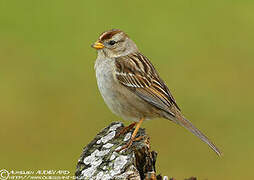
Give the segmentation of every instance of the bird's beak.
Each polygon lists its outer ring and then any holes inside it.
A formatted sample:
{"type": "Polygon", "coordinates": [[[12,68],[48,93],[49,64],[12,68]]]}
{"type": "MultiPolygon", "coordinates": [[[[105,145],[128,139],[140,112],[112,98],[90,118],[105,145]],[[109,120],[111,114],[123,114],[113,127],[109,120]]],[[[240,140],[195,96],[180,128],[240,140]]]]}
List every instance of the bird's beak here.
{"type": "Polygon", "coordinates": [[[98,50],[99,49],[105,48],[104,47],[104,46],[101,42],[97,41],[93,44],[92,43],[92,47],[98,50]]]}

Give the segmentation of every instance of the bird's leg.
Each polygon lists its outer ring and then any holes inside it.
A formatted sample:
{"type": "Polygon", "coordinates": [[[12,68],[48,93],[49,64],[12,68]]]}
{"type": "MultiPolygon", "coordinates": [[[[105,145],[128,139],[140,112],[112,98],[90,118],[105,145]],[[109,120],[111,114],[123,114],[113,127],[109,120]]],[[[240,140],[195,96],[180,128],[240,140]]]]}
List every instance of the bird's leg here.
{"type": "Polygon", "coordinates": [[[135,129],[131,137],[131,138],[127,144],[123,146],[120,150],[117,150],[117,152],[121,152],[120,151],[130,147],[134,141],[139,140],[144,137],[142,136],[141,138],[139,137],[136,138],[136,136],[141,125],[144,120],[144,118],[141,118],[137,124],[135,129]]]}
{"type": "Polygon", "coordinates": [[[115,137],[116,138],[123,134],[126,134],[124,133],[128,132],[136,126],[137,122],[134,122],[132,123],[128,126],[127,127],[123,127],[120,131],[120,133],[119,131],[115,137]]]}

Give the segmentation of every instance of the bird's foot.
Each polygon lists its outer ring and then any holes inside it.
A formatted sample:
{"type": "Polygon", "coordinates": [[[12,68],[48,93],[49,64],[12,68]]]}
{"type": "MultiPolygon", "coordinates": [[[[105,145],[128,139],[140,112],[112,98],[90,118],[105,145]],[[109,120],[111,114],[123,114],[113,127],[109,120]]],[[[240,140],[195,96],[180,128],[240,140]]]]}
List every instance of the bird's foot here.
{"type": "Polygon", "coordinates": [[[135,122],[133,123],[132,123],[128,126],[127,127],[123,127],[117,134],[115,137],[116,138],[117,138],[123,134],[127,133],[128,132],[132,129],[134,128],[137,123],[135,122]]]}
{"type": "Polygon", "coordinates": [[[122,147],[118,150],[116,150],[116,152],[120,152],[121,151],[129,148],[133,143],[133,142],[138,141],[144,138],[146,136],[138,136],[140,137],[132,138],[127,142],[129,143],[127,143],[122,147]]]}

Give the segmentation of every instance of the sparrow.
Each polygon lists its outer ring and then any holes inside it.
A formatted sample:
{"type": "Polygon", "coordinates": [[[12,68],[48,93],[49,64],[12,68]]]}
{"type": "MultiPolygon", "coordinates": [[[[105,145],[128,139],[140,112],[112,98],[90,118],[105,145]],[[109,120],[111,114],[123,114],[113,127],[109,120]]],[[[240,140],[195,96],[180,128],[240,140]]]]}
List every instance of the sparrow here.
{"type": "Polygon", "coordinates": [[[122,132],[128,131],[130,129],[135,128],[129,141],[122,149],[130,147],[135,140],[138,131],[143,121],[156,118],[162,118],[167,119],[185,128],[206,143],[214,151],[220,156],[221,154],[220,150],[199,130],[187,119],[185,118],[170,91],[148,58],[140,52],[137,46],[129,37],[126,33],[118,29],[114,29],[103,32],[100,36],[97,41],[91,46],[97,50],[97,58],[95,64],[95,69],[98,88],[106,104],[112,112],[126,120],[135,121],[125,129],[122,132]]]}

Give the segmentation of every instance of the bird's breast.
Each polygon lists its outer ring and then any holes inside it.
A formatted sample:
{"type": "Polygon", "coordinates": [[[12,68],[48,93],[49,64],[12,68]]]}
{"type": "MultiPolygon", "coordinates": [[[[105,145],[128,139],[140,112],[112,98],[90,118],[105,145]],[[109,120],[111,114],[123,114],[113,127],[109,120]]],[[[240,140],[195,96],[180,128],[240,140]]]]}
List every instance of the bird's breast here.
{"type": "Polygon", "coordinates": [[[108,59],[97,59],[95,64],[95,68],[98,87],[101,94],[105,102],[111,111],[117,115],[127,120],[131,120],[136,121],[143,117],[148,118],[146,119],[154,118],[154,108],[149,104],[135,95],[135,94],[119,83],[115,77],[115,64],[114,60],[108,59]]]}

